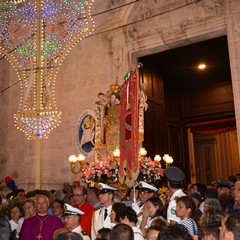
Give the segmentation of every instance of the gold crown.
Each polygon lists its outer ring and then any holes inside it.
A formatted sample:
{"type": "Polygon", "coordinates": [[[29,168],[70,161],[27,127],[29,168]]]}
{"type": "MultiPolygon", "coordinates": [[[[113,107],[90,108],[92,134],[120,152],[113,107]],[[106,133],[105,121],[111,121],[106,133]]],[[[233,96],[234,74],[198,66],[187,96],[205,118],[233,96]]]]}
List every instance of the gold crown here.
{"type": "Polygon", "coordinates": [[[110,85],[110,89],[111,93],[119,93],[120,91],[120,87],[118,83],[118,78],[117,76],[116,81],[115,83],[110,85]]]}

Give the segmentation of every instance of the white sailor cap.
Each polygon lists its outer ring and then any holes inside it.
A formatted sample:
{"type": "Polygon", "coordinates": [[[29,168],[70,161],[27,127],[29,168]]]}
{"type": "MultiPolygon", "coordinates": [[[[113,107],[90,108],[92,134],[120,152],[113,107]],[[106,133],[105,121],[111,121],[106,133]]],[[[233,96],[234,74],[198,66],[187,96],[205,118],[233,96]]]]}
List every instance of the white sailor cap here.
{"type": "Polygon", "coordinates": [[[66,203],[64,205],[64,216],[71,215],[81,216],[85,213],[79,209],[72,206],[66,203]]]}
{"type": "Polygon", "coordinates": [[[140,189],[140,191],[145,192],[143,191],[148,192],[156,192],[159,190],[157,188],[143,181],[140,181],[138,185],[140,189]]]}
{"type": "Polygon", "coordinates": [[[117,189],[113,187],[111,187],[103,183],[100,183],[98,184],[99,188],[99,194],[109,193],[113,193],[118,190],[119,189],[117,189]]]}

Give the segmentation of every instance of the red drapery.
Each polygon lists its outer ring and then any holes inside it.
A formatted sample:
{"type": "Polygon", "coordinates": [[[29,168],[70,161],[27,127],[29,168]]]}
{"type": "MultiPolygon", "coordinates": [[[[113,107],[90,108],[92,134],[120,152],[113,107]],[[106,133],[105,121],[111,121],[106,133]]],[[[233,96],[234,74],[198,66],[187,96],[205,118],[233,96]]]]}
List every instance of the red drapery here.
{"type": "Polygon", "coordinates": [[[119,179],[122,183],[124,179],[124,168],[126,168],[126,176],[125,183],[130,187],[132,186],[137,177],[139,172],[138,157],[138,131],[139,127],[138,122],[138,78],[137,68],[124,83],[121,89],[121,101],[120,124],[120,158],[119,175],[119,179]]]}
{"type": "Polygon", "coordinates": [[[203,122],[188,124],[187,127],[191,129],[192,132],[197,133],[208,135],[211,135],[224,133],[229,131],[236,130],[236,123],[235,118],[230,118],[226,119],[216,120],[203,122]]]}

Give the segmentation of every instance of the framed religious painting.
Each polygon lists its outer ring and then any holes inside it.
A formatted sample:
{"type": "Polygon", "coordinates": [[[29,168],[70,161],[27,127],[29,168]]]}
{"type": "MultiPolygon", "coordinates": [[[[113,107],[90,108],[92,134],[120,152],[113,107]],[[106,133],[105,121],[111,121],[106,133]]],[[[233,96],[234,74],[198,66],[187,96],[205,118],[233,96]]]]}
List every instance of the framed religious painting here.
{"type": "Polygon", "coordinates": [[[84,154],[87,158],[92,156],[94,154],[95,138],[95,124],[96,126],[95,119],[95,113],[91,109],[87,109],[81,113],[78,120],[77,124],[76,133],[76,140],[77,146],[80,152],[84,154]]]}

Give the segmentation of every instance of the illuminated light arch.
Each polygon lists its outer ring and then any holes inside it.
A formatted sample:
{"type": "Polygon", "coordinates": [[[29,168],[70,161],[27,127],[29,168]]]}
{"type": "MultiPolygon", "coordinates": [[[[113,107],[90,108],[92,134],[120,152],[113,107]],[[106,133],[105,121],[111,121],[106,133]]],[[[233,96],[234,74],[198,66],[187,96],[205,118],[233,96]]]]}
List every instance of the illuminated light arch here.
{"type": "Polygon", "coordinates": [[[14,115],[16,127],[27,135],[28,139],[46,139],[51,131],[59,125],[61,118],[61,112],[57,108],[55,96],[55,83],[58,72],[64,59],[72,48],[85,37],[91,34],[94,29],[94,22],[91,16],[91,7],[94,0],[61,0],[57,3],[54,3],[50,0],[42,0],[36,1],[32,0],[24,1],[9,1],[0,2],[0,42],[1,40],[0,52],[11,64],[16,71],[20,82],[21,92],[21,97],[19,105],[18,112],[14,115]]]}

